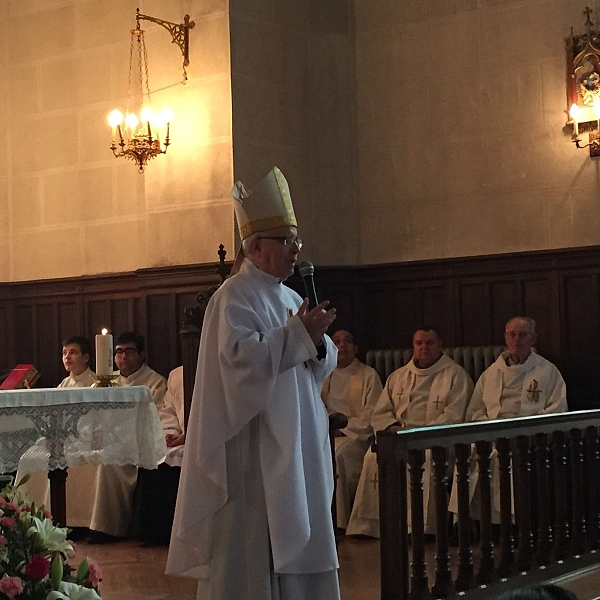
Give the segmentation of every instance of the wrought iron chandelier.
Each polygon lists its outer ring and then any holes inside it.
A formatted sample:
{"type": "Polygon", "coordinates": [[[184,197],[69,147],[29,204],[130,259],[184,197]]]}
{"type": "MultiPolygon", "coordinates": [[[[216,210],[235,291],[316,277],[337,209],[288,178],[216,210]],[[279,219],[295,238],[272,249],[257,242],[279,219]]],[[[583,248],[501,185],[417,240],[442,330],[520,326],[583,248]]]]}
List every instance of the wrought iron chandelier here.
{"type": "Polygon", "coordinates": [[[137,8],[136,17],[136,28],[131,30],[127,107],[125,117],[117,108],[107,117],[112,130],[112,143],[110,147],[115,157],[124,157],[137,163],[139,173],[143,173],[148,161],[161,154],[165,154],[170,144],[170,124],[174,116],[172,110],[167,107],[156,113],[151,109],[147,53],[143,31],[140,26],[140,20],[148,20],[159,24],[170,32],[173,40],[181,49],[184,59],[184,84],[187,79],[186,67],[189,63],[189,31],[196,23],[189,21],[189,15],[185,15],[183,24],[172,23],[141,14],[137,8]],[[133,76],[136,76],[134,85],[139,86],[140,96],[140,116],[131,110],[133,76]],[[134,53],[137,58],[137,69],[134,69],[134,53]]]}

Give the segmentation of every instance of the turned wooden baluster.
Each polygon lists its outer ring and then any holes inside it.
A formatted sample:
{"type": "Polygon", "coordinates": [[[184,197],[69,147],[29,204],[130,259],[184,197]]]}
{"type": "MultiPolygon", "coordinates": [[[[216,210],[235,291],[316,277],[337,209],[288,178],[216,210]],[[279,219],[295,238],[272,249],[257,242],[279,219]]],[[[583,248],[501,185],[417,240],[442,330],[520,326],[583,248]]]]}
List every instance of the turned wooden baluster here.
{"type": "Polygon", "coordinates": [[[406,463],[394,454],[396,440],[392,437],[378,438],[377,449],[377,454],[379,486],[381,587],[381,598],[392,600],[408,600],[409,594],[408,543],[406,463]]]}
{"type": "Polygon", "coordinates": [[[465,591],[470,589],[473,579],[473,555],[470,538],[469,499],[469,467],[470,445],[466,444],[458,444],[455,446],[456,466],[456,478],[454,484],[457,489],[458,511],[458,540],[459,546],[458,555],[459,559],[458,576],[455,582],[455,587],[457,591],[465,591]]]}
{"type": "Polygon", "coordinates": [[[569,526],[567,514],[567,495],[566,473],[567,463],[565,437],[564,431],[556,431],[553,436],[554,472],[555,491],[554,495],[555,499],[555,525],[554,554],[557,560],[563,559],[567,556],[569,540],[569,526]]]}
{"type": "Polygon", "coordinates": [[[435,583],[432,589],[432,594],[437,598],[445,598],[448,594],[451,578],[448,533],[448,500],[447,487],[448,449],[441,447],[435,447],[431,449],[432,463],[432,472],[435,498],[436,532],[436,560],[435,583]]]}
{"type": "Polygon", "coordinates": [[[600,471],[599,467],[600,459],[597,428],[593,426],[587,427],[585,436],[586,440],[587,466],[586,486],[588,491],[588,504],[589,508],[588,515],[588,546],[589,550],[597,550],[599,546],[598,536],[600,532],[600,526],[599,522],[600,514],[600,508],[599,487],[598,480],[600,476],[600,471]]]}
{"type": "Polygon", "coordinates": [[[508,577],[511,573],[514,560],[514,539],[513,534],[512,511],[511,456],[512,456],[510,440],[502,438],[497,441],[496,446],[498,455],[499,471],[500,502],[501,524],[500,529],[501,557],[498,571],[499,577],[508,577]]]}
{"type": "Polygon", "coordinates": [[[571,451],[572,496],[573,508],[572,553],[576,555],[581,554],[585,549],[586,527],[584,504],[583,463],[583,453],[582,432],[578,429],[574,429],[570,431],[571,451]]]}
{"type": "Polygon", "coordinates": [[[477,575],[477,580],[479,584],[486,584],[490,582],[494,565],[494,548],[492,539],[491,524],[491,476],[490,465],[491,443],[486,441],[477,441],[476,446],[478,457],[478,479],[480,495],[481,512],[480,531],[480,568],[477,575]]]}
{"type": "Polygon", "coordinates": [[[518,548],[516,565],[519,571],[528,571],[531,567],[533,552],[533,537],[531,521],[531,512],[530,487],[531,475],[530,444],[528,436],[518,436],[516,442],[515,479],[515,513],[518,530],[518,548]]]}
{"type": "Polygon", "coordinates": [[[428,594],[428,582],[426,572],[424,533],[423,481],[423,467],[425,460],[425,452],[421,450],[409,450],[408,455],[410,500],[411,510],[411,529],[412,545],[411,580],[409,597],[413,600],[420,600],[428,594]]]}
{"type": "Polygon", "coordinates": [[[538,485],[537,492],[537,511],[538,517],[537,538],[536,561],[538,566],[549,564],[552,542],[551,510],[550,503],[550,467],[548,441],[548,435],[544,433],[535,434],[537,478],[538,485]]]}

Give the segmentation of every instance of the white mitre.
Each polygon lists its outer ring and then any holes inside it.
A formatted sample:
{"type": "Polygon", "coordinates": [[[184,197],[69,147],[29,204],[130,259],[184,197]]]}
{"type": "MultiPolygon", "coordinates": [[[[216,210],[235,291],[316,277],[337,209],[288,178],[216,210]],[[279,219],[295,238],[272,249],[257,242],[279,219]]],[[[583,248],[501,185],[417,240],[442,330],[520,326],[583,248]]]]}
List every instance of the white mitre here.
{"type": "Polygon", "coordinates": [[[239,180],[234,186],[231,191],[234,201],[234,206],[240,237],[243,240],[254,233],[284,226],[297,226],[288,184],[284,176],[276,166],[269,173],[257,186],[253,191],[248,190],[239,180]]]}
{"type": "MultiPolygon", "coordinates": [[[[242,241],[252,234],[284,226],[298,226],[294,211],[288,184],[283,174],[277,167],[273,167],[266,177],[259,183],[253,191],[248,190],[241,181],[236,182],[231,191],[239,233],[242,241]]],[[[232,269],[232,275],[237,272],[243,261],[243,254],[241,248],[232,269]]]]}

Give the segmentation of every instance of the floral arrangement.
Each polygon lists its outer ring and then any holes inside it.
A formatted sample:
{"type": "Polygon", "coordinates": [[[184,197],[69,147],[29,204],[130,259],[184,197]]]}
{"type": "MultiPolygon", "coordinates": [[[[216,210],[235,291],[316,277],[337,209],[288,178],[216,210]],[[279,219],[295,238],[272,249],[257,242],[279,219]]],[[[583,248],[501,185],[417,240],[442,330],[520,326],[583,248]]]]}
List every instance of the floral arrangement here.
{"type": "Polygon", "coordinates": [[[66,538],[70,530],[55,526],[48,511],[29,502],[19,489],[19,485],[25,482],[25,478],[17,485],[8,485],[0,491],[0,600],[101,600],[97,590],[101,576],[98,565],[86,557],[75,570],[66,561],[75,554],[73,544],[66,538]]]}

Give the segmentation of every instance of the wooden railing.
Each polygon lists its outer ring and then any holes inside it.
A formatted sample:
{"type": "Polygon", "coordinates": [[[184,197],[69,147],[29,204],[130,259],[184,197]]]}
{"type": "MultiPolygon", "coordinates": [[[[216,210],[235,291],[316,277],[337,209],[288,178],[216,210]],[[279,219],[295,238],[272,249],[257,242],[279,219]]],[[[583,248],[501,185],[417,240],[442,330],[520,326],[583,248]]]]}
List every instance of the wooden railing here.
{"type": "Polygon", "coordinates": [[[498,591],[539,581],[598,562],[600,505],[599,488],[600,463],[599,444],[600,410],[594,410],[400,431],[377,432],[377,453],[379,469],[381,573],[381,600],[413,600],[450,597],[459,593],[470,597],[494,597],[494,585],[498,591]],[[430,449],[436,513],[435,565],[427,565],[424,530],[423,497],[423,473],[426,450],[430,449]],[[452,450],[455,458],[455,485],[458,498],[458,554],[454,572],[450,567],[448,519],[448,458],[452,450]],[[495,556],[492,529],[490,456],[494,445],[497,452],[500,484],[500,556],[495,556]],[[481,506],[478,547],[471,546],[469,508],[469,469],[471,460],[477,461],[481,506]],[[409,538],[408,505],[409,497],[411,505],[409,538]],[[426,575],[434,572],[432,586],[426,575]],[[514,496],[514,516],[511,501],[514,496]],[[474,569],[474,554],[478,567],[474,569]]]}

